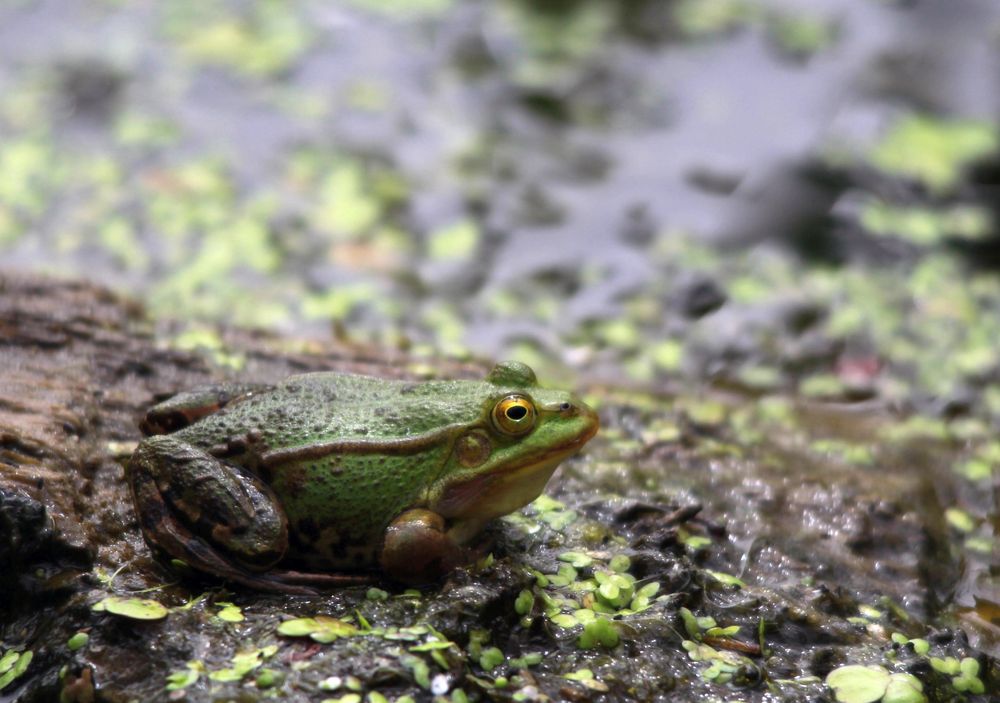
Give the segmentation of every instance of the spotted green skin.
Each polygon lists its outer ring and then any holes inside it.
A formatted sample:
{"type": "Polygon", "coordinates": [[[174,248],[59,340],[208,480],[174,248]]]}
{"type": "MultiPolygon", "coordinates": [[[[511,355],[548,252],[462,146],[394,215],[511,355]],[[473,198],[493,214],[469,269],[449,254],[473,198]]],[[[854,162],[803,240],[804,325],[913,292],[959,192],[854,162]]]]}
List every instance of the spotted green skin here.
{"type": "Polygon", "coordinates": [[[273,387],[224,388],[185,394],[153,408],[143,423],[145,432],[166,432],[189,421],[188,427],[142,440],[129,464],[129,478],[144,536],[153,547],[198,569],[260,587],[281,583],[275,590],[290,590],[282,577],[261,575],[280,564],[319,573],[384,568],[396,579],[413,583],[427,579],[438,564],[444,571],[462,561],[461,552],[487,521],[535,499],[560,460],[578,450],[597,430],[596,415],[570,393],[539,388],[530,368],[514,361],[500,364],[482,381],[436,381],[419,383],[331,373],[297,375],[273,387]],[[533,428],[525,434],[504,433],[492,415],[498,402],[513,395],[528,397],[538,412],[533,428]],[[409,574],[411,561],[422,564],[409,574]]]}

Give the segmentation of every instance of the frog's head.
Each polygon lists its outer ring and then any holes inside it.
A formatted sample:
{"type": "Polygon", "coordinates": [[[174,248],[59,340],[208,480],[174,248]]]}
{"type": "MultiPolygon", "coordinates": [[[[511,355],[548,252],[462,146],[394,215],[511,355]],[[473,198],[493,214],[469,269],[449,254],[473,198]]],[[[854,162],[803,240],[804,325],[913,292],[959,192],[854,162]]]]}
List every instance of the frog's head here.
{"type": "Polygon", "coordinates": [[[533,371],[526,365],[516,361],[497,364],[482,384],[475,384],[482,396],[481,415],[458,433],[444,469],[430,490],[429,501],[433,510],[453,522],[455,535],[461,541],[468,539],[488,520],[512,512],[537,498],[559,463],[579,450],[598,430],[599,422],[595,412],[571,393],[539,388],[533,371]]]}

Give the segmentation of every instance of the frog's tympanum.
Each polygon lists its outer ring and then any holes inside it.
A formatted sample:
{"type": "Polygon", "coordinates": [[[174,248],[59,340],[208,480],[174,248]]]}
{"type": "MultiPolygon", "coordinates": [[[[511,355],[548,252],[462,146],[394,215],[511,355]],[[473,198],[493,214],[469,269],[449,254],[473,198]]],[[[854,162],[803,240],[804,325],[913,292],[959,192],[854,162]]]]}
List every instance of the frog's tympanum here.
{"type": "Polygon", "coordinates": [[[532,370],[519,362],[501,363],[482,381],[438,381],[419,383],[322,372],[294,376],[275,386],[231,386],[186,392],[150,409],[142,425],[147,435],[129,461],[128,477],[143,535],[154,549],[195,569],[261,589],[308,593],[310,586],[359,581],[355,573],[380,568],[393,579],[411,584],[429,581],[474,558],[473,542],[487,521],[518,509],[537,497],[560,462],[580,449],[599,429],[596,414],[570,393],[539,388],[532,370]]]}

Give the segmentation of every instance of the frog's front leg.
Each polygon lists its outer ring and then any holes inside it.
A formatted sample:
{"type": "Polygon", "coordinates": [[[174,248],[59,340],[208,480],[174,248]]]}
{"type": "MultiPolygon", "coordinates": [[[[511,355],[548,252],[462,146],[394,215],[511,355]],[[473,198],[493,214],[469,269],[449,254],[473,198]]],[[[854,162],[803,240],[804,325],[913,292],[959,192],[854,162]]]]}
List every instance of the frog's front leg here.
{"type": "Polygon", "coordinates": [[[455,568],[471,561],[474,552],[459,545],[446,530],[444,518],[432,511],[424,509],[410,509],[396,517],[387,529],[380,559],[381,566],[384,572],[394,579],[407,584],[420,584],[433,581],[455,568]]]}
{"type": "Polygon", "coordinates": [[[128,478],[144,537],[151,546],[185,562],[193,568],[259,588],[311,592],[277,583],[261,573],[284,557],[288,541],[286,518],[270,489],[249,472],[223,462],[201,449],[168,435],[146,438],[139,445],[128,466],[128,478]]]}

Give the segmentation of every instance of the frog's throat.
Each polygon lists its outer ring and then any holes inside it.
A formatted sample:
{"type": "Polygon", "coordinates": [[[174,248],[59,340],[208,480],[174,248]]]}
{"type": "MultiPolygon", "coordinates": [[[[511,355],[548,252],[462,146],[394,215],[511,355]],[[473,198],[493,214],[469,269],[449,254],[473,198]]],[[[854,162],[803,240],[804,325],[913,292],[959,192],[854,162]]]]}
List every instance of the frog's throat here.
{"type": "Polygon", "coordinates": [[[461,424],[454,424],[420,435],[405,438],[378,440],[362,438],[333,440],[313,443],[305,446],[296,446],[270,450],[263,453],[260,459],[261,465],[269,468],[286,463],[318,459],[335,454],[347,454],[351,455],[370,454],[405,455],[418,453],[436,445],[444,438],[455,434],[466,426],[461,424]]]}
{"type": "Polygon", "coordinates": [[[488,521],[516,510],[531,502],[541,494],[550,477],[561,462],[578,451],[583,443],[575,443],[571,446],[561,448],[530,459],[522,464],[501,471],[484,474],[450,485],[430,508],[452,522],[448,533],[459,545],[471,540],[488,521]]]}

